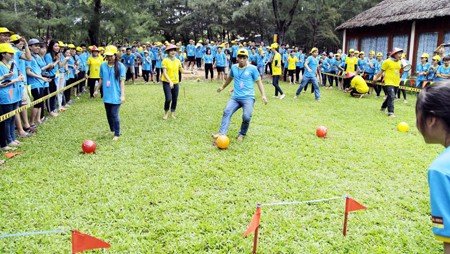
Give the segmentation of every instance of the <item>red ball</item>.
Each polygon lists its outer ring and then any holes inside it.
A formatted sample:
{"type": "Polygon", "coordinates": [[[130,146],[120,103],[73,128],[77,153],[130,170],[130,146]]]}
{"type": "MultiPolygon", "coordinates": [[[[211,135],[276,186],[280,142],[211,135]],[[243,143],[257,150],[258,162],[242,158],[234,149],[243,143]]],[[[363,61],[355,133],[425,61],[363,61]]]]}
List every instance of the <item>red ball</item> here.
{"type": "Polygon", "coordinates": [[[82,145],[82,149],[84,153],[94,153],[96,149],[96,143],[94,141],[90,140],[85,140],[82,145]]]}
{"type": "Polygon", "coordinates": [[[327,133],[327,128],[324,126],[320,126],[316,129],[316,133],[317,137],[324,138],[326,137],[327,133]]]}

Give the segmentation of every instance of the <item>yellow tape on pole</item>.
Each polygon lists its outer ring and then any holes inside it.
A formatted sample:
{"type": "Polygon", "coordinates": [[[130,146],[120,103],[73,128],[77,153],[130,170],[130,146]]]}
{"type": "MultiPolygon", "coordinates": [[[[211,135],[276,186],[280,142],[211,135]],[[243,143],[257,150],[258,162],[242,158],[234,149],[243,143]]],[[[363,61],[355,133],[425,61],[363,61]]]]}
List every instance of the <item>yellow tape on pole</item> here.
{"type": "MultiPolygon", "coordinates": [[[[422,89],[420,88],[404,86],[399,86],[399,89],[404,90],[416,92],[420,92],[422,89]]],[[[367,84],[378,85],[384,86],[385,84],[382,82],[378,82],[371,80],[365,80],[367,84]]],[[[341,78],[345,78],[345,75],[339,75],[328,73],[321,73],[329,76],[341,78]]],[[[408,79],[404,82],[414,80],[416,79],[408,79]]],[[[430,86],[432,84],[431,82],[430,86]]]]}
{"type": "Polygon", "coordinates": [[[71,84],[59,90],[45,96],[37,100],[32,101],[31,103],[20,107],[15,110],[12,111],[0,116],[0,122],[1,122],[17,114],[34,106],[35,105],[40,103],[68,89],[69,89],[78,84],[85,81],[87,79],[85,78],[82,79],[71,84]]]}

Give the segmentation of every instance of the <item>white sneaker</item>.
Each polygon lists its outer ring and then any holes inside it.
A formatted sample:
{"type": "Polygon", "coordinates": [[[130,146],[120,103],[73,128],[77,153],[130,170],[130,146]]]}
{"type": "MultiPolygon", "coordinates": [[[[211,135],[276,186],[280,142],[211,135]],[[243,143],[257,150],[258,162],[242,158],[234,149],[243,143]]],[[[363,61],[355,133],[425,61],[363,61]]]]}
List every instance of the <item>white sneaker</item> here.
{"type": "Polygon", "coordinates": [[[292,97],[295,99],[296,99],[299,97],[297,96],[292,97]]]}
{"type": "Polygon", "coordinates": [[[408,101],[406,100],[404,100],[404,103],[408,103],[408,101]]]}
{"type": "Polygon", "coordinates": [[[285,98],[285,94],[283,94],[280,96],[280,100],[284,98],[285,98]]]}

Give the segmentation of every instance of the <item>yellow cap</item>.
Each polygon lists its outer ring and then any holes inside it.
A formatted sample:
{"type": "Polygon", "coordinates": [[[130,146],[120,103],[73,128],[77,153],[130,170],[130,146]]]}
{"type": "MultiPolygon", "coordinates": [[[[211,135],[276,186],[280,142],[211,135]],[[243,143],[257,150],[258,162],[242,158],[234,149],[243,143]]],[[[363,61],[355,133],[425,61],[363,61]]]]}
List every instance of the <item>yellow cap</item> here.
{"type": "Polygon", "coordinates": [[[65,47],[65,45],[62,41],[58,41],[58,45],[61,47],[65,47]]]}
{"type": "Polygon", "coordinates": [[[200,39],[198,42],[199,43],[203,43],[203,40],[200,39]]]}
{"type": "Polygon", "coordinates": [[[77,48],[76,46],[76,51],[83,51],[83,49],[82,48],[78,46],[77,48]]]}
{"type": "Polygon", "coordinates": [[[75,49],[76,48],[74,44],[68,44],[68,48],[71,49],[75,49]]]}
{"type": "Polygon", "coordinates": [[[242,56],[247,56],[248,58],[248,51],[245,49],[241,49],[237,52],[237,56],[241,55],[242,56]]]}
{"type": "Polygon", "coordinates": [[[356,51],[353,49],[351,49],[350,48],[349,53],[354,53],[356,51]]]}
{"type": "Polygon", "coordinates": [[[421,58],[427,58],[428,59],[429,58],[429,54],[427,53],[423,53],[421,56],[421,58]]]}
{"type": "Polygon", "coordinates": [[[148,53],[148,51],[146,50],[142,51],[145,53],[148,53]]]}
{"type": "Polygon", "coordinates": [[[382,57],[384,55],[380,52],[379,52],[375,55],[378,57],[382,57]]]}
{"type": "Polygon", "coordinates": [[[243,44],[239,44],[240,47],[243,47],[243,44]]]}
{"type": "Polygon", "coordinates": [[[374,52],[373,50],[369,52],[369,55],[375,55],[375,50],[374,52]]]}
{"type": "MultiPolygon", "coordinates": [[[[105,53],[103,53],[107,56],[111,56],[117,54],[118,50],[117,47],[116,47],[112,45],[108,45],[105,50],[105,53]]],[[[103,47],[98,48],[101,50],[102,50],[101,48],[103,47]]]]}
{"type": "MultiPolygon", "coordinates": [[[[101,51],[105,51],[105,48],[103,47],[99,47],[98,50],[101,51]]],[[[117,49],[116,47],[116,51],[117,53],[117,49]]]]}
{"type": "Polygon", "coordinates": [[[237,41],[233,40],[232,39],[231,43],[235,43],[237,41]]]}
{"type": "Polygon", "coordinates": [[[224,43],[220,45],[219,44],[219,48],[225,48],[225,44],[224,43]]]}
{"type": "Polygon", "coordinates": [[[365,55],[365,53],[366,52],[362,51],[358,54],[363,55],[365,55]]]}
{"type": "Polygon", "coordinates": [[[340,57],[341,56],[338,52],[337,54],[336,52],[335,57],[340,57]]]}
{"type": "Polygon", "coordinates": [[[210,43],[212,44],[216,42],[212,41],[210,43]]]}
{"type": "Polygon", "coordinates": [[[406,54],[404,53],[403,52],[401,58],[404,58],[402,59],[406,58],[406,54]]]}
{"type": "Polygon", "coordinates": [[[150,41],[147,41],[146,44],[151,44],[150,41]]]}
{"type": "Polygon", "coordinates": [[[93,49],[93,46],[89,46],[88,49],[91,50],[93,49]]]}
{"type": "Polygon", "coordinates": [[[441,61],[441,59],[439,55],[436,55],[432,57],[432,60],[441,61]]]}
{"type": "Polygon", "coordinates": [[[270,47],[274,49],[277,49],[279,47],[278,43],[272,43],[270,47]]]}
{"type": "Polygon", "coordinates": [[[5,27],[0,27],[0,34],[5,33],[12,34],[14,33],[7,28],[5,27]]]}
{"type": "Polygon", "coordinates": [[[310,50],[310,54],[311,54],[316,51],[318,52],[318,48],[314,47],[310,50]]]}
{"type": "Polygon", "coordinates": [[[0,53],[9,53],[14,54],[16,51],[12,48],[11,44],[7,43],[1,43],[0,46],[0,53]]]}
{"type": "Polygon", "coordinates": [[[356,50],[353,52],[357,55],[361,54],[360,53],[358,50],[356,50]]]}
{"type": "Polygon", "coordinates": [[[17,41],[21,39],[22,37],[21,36],[17,34],[14,34],[10,36],[10,40],[13,41],[17,41]]]}

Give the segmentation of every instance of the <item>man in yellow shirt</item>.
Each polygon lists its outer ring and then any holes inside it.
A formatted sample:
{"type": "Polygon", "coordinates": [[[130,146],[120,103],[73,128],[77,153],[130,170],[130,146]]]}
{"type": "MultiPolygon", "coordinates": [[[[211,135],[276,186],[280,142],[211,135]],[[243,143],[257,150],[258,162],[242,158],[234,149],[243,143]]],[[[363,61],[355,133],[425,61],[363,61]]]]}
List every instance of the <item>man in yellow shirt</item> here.
{"type": "Polygon", "coordinates": [[[354,97],[358,97],[361,98],[366,94],[368,93],[369,89],[369,88],[366,82],[360,75],[356,75],[356,73],[348,73],[346,76],[346,78],[350,80],[350,88],[346,90],[349,91],[350,91],[350,95],[354,97]]]}
{"type": "Polygon", "coordinates": [[[373,80],[379,80],[384,73],[384,84],[385,88],[386,98],[381,107],[381,111],[388,109],[388,117],[396,117],[394,114],[394,110],[395,88],[399,87],[400,81],[401,57],[404,50],[399,48],[394,48],[390,56],[390,59],[385,60],[382,64],[380,72],[376,76],[373,80]]]}
{"type": "Polygon", "coordinates": [[[279,85],[279,79],[281,75],[282,69],[281,70],[282,65],[281,60],[281,56],[279,52],[278,54],[278,43],[273,43],[271,46],[271,50],[273,54],[272,67],[272,79],[273,77],[272,83],[275,88],[275,98],[278,98],[278,94],[280,94],[280,99],[283,99],[285,96],[279,85]]]}
{"type": "MultiPolygon", "coordinates": [[[[356,57],[355,56],[355,50],[350,48],[348,56],[346,57],[344,66],[345,74],[352,73],[356,72],[356,67],[358,62],[358,58],[356,57]]],[[[350,86],[350,80],[348,79],[344,79],[344,89],[348,89],[350,86]]]]}

